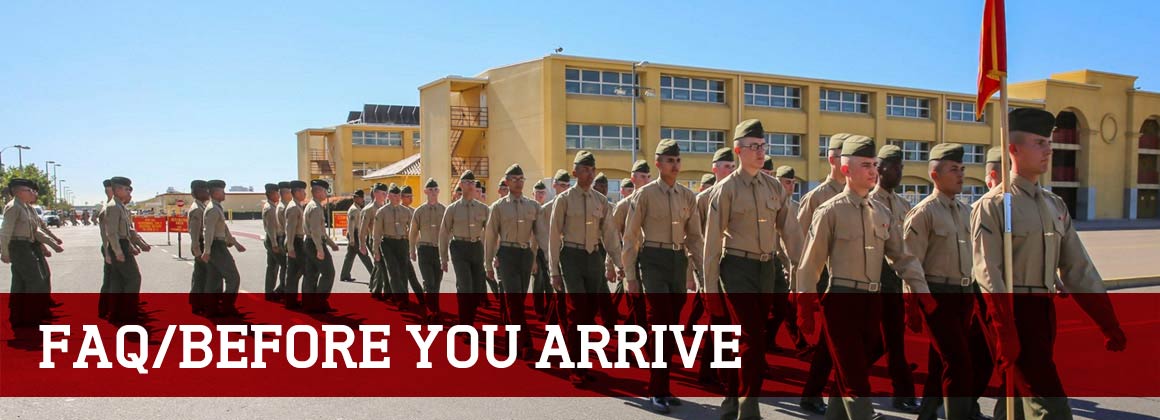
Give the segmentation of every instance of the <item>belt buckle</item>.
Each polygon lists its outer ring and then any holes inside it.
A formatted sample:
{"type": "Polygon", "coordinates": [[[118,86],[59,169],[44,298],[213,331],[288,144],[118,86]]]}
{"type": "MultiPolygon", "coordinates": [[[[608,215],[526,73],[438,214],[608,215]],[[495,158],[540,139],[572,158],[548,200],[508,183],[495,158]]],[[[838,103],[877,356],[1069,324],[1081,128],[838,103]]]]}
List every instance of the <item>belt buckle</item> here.
{"type": "Polygon", "coordinates": [[[526,243],[520,243],[519,246],[522,249],[526,249],[528,248],[528,244],[526,243]]]}
{"type": "Polygon", "coordinates": [[[760,254],[760,256],[759,260],[763,262],[766,262],[770,260],[771,256],[770,254],[760,254]]]}
{"type": "Polygon", "coordinates": [[[680,249],[680,245],[675,243],[672,243],[671,245],[671,249],[674,251],[679,251],[680,249]]]}
{"type": "Polygon", "coordinates": [[[868,291],[873,292],[878,292],[880,287],[880,283],[869,283],[869,286],[868,291]]]}
{"type": "Polygon", "coordinates": [[[962,277],[960,281],[960,286],[965,287],[966,287],[970,286],[971,280],[969,277],[962,277]]]}

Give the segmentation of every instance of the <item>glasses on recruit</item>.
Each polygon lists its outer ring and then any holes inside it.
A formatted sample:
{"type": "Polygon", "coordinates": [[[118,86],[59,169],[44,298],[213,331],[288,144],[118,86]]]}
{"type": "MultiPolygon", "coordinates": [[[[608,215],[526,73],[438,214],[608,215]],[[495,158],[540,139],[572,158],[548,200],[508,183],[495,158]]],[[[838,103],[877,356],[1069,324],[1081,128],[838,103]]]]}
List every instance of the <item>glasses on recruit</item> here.
{"type": "Polygon", "coordinates": [[[765,152],[768,148],[768,144],[763,142],[761,143],[753,143],[748,145],[744,145],[738,146],[744,149],[746,149],[757,152],[765,152]]]}

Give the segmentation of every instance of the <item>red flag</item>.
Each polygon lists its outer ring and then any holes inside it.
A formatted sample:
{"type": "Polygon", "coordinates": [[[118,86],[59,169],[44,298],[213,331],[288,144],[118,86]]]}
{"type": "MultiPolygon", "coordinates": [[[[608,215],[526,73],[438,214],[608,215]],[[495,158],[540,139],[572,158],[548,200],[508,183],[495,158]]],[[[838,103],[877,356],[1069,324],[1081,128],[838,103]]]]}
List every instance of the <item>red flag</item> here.
{"type": "Polygon", "coordinates": [[[982,24],[980,54],[980,63],[978,75],[978,90],[976,102],[976,119],[982,118],[984,106],[989,98],[1000,89],[1001,79],[1006,76],[1007,69],[1004,0],[985,0],[982,24]]]}

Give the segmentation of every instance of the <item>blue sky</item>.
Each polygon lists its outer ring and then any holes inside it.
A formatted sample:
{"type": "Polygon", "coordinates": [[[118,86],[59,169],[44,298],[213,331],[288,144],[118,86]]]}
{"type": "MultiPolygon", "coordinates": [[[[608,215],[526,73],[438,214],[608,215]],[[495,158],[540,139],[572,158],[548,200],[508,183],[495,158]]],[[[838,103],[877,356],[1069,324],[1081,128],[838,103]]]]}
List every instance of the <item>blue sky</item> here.
{"type": "MultiPolygon", "coordinates": [[[[966,92],[974,91],[982,0],[899,1],[817,1],[607,2],[450,2],[428,1],[384,2],[164,2],[5,1],[0,10],[6,24],[0,26],[0,123],[7,138],[0,143],[31,145],[24,162],[61,161],[58,174],[78,194],[78,202],[94,202],[102,195],[99,181],[114,174],[133,177],[137,199],[144,199],[173,185],[184,190],[191,178],[221,178],[232,184],[255,186],[295,176],[295,132],[303,128],[334,125],[365,103],[418,105],[418,86],[448,74],[473,75],[485,69],[539,57],[564,46],[565,54],[627,59],[966,92]]],[[[1088,68],[1140,76],[1138,87],[1160,92],[1160,35],[1155,31],[1160,2],[1144,0],[1101,2],[1074,0],[1031,1],[1008,0],[1009,67],[1012,80],[1040,79],[1054,72],[1088,68]]],[[[2,155],[7,166],[17,162],[14,149],[2,155]]]]}

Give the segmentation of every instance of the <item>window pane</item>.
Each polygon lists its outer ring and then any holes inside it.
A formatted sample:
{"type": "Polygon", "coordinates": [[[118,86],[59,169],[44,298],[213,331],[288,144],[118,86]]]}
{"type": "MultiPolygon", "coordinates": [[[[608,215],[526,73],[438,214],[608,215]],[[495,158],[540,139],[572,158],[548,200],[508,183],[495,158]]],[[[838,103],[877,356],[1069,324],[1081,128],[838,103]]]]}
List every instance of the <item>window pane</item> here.
{"type": "Polygon", "coordinates": [[[566,127],[566,135],[571,136],[578,136],[580,133],[580,126],[577,124],[567,124],[566,127]]]}
{"type": "Polygon", "coordinates": [[[692,91],[691,98],[694,101],[701,101],[703,102],[708,101],[708,97],[707,93],[703,91],[696,90],[692,91]]]}
{"type": "Polygon", "coordinates": [[[602,73],[602,81],[606,83],[620,83],[620,76],[618,72],[606,72],[608,71],[602,73]]]}
{"type": "Polygon", "coordinates": [[[580,93],[580,83],[578,82],[574,82],[568,81],[570,82],[566,82],[566,92],[569,93],[580,93]]]}
{"type": "Polygon", "coordinates": [[[672,85],[672,78],[668,76],[662,76],[661,79],[661,86],[664,87],[671,87],[672,85]]]}
{"type": "Polygon", "coordinates": [[[673,93],[673,99],[680,100],[689,100],[689,91],[687,90],[674,90],[673,93]]]}
{"type": "Polygon", "coordinates": [[[600,135],[600,128],[601,127],[597,126],[583,125],[582,135],[586,137],[595,137],[600,135]]]}
{"type": "Polygon", "coordinates": [[[683,88],[688,88],[690,84],[690,80],[687,78],[675,78],[673,79],[674,85],[674,87],[683,88]]]}
{"type": "Polygon", "coordinates": [[[596,71],[588,70],[584,70],[582,73],[582,80],[590,82],[598,82],[600,79],[600,73],[596,71]]]}
{"type": "Polygon", "coordinates": [[[769,106],[770,104],[769,97],[765,96],[758,96],[755,100],[755,104],[762,106],[769,106]]]}
{"type": "Polygon", "coordinates": [[[754,93],[754,85],[751,83],[745,83],[744,88],[744,93],[754,93]]]}
{"type": "Polygon", "coordinates": [[[566,80],[579,80],[580,76],[580,71],[577,69],[568,68],[565,72],[565,76],[566,80]]]}
{"type": "Polygon", "coordinates": [[[704,90],[708,88],[707,84],[709,83],[704,79],[692,79],[691,82],[691,87],[694,89],[699,89],[704,90]]]}
{"type": "Polygon", "coordinates": [[[589,94],[600,94],[600,85],[597,83],[584,82],[586,83],[582,83],[582,93],[589,94]]]}
{"type": "Polygon", "coordinates": [[[719,91],[723,91],[724,89],[724,82],[715,80],[709,82],[709,89],[712,90],[719,91]]]}

